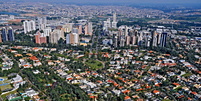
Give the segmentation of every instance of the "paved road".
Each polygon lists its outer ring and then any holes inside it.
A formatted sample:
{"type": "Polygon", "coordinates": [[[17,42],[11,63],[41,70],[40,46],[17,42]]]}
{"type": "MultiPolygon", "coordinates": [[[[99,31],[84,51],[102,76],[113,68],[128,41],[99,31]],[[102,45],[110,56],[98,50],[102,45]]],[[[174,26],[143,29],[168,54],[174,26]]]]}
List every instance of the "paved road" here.
{"type": "Polygon", "coordinates": [[[98,50],[99,40],[101,36],[100,33],[100,28],[98,29],[99,31],[97,42],[96,49],[96,53],[98,53],[98,50]]]}
{"type": "Polygon", "coordinates": [[[91,47],[90,51],[92,51],[93,45],[94,43],[95,33],[98,27],[96,25],[95,31],[94,29],[93,35],[91,47]]]}

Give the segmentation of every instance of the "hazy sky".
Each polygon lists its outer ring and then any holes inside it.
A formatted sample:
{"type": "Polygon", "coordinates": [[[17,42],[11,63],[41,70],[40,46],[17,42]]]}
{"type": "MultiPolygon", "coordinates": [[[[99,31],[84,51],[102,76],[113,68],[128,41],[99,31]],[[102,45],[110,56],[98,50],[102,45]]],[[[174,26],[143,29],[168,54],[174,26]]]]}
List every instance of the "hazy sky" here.
{"type": "MultiPolygon", "coordinates": [[[[201,3],[201,0],[11,0],[14,1],[35,1],[46,2],[50,1],[48,2],[59,2],[74,3],[131,3],[135,4],[136,2],[136,4],[143,3],[160,4],[158,3],[162,4],[160,3],[165,4],[179,4],[190,3],[192,4],[201,3]]],[[[9,0],[5,0],[3,1],[7,1],[9,0]]]]}

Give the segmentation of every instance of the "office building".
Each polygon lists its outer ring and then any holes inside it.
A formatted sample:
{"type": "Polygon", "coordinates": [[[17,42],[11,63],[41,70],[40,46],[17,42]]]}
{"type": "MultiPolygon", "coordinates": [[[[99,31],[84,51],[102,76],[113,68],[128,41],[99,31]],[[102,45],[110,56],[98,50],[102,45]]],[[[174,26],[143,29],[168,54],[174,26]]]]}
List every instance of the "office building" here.
{"type": "Polygon", "coordinates": [[[8,40],[7,32],[5,27],[4,26],[1,30],[2,34],[2,38],[3,42],[9,41],[8,40]]]}
{"type": "Polygon", "coordinates": [[[8,33],[9,41],[14,41],[15,40],[14,35],[14,33],[12,27],[8,27],[7,29],[8,33]]]}
{"type": "Polygon", "coordinates": [[[166,47],[167,35],[167,33],[165,32],[163,32],[160,40],[160,47],[166,47]]]}

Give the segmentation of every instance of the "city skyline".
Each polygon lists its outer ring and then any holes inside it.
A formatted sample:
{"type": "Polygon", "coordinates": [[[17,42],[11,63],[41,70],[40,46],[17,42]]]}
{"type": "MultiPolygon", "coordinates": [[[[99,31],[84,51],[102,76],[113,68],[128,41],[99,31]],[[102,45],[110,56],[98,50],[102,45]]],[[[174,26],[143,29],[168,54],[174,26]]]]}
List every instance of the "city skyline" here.
{"type": "Polygon", "coordinates": [[[57,1],[53,0],[2,0],[2,2],[46,2],[50,3],[48,2],[61,3],[68,3],[83,4],[200,4],[201,2],[200,0],[190,0],[192,1],[186,0],[167,0],[169,1],[165,0],[150,0],[152,1],[148,0],[126,0],[122,1],[118,0],[103,0],[99,1],[89,0],[81,0],[83,1],[77,0],[67,0],[69,1],[63,0],[55,0],[57,1]]]}

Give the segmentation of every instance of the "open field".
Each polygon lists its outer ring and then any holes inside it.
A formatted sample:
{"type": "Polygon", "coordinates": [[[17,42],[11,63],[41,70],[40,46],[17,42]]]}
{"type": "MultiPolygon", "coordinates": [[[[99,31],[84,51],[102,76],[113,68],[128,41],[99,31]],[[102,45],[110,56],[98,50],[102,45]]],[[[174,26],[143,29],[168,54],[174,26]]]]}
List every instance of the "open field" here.
{"type": "Polygon", "coordinates": [[[93,69],[99,69],[103,67],[103,64],[101,62],[94,60],[87,60],[85,63],[85,64],[93,69]]]}

